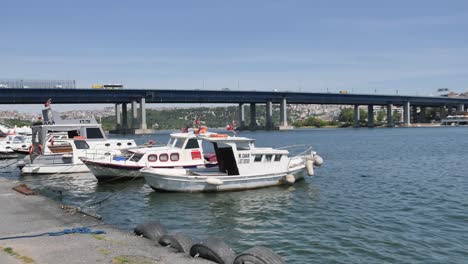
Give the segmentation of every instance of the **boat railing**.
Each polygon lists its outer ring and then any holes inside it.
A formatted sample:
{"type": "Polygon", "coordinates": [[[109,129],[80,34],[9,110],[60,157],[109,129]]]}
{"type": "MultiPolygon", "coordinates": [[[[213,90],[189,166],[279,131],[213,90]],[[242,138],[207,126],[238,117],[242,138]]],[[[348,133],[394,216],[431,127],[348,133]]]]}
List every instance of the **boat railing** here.
{"type": "Polygon", "coordinates": [[[295,153],[293,152],[297,152],[299,153],[292,154],[291,157],[294,157],[303,156],[307,153],[312,151],[313,147],[311,145],[305,144],[294,144],[296,145],[291,145],[277,148],[275,149],[283,150],[281,149],[292,150],[289,152],[295,153]],[[305,150],[302,150],[303,149],[305,150]]]}
{"type": "Polygon", "coordinates": [[[84,156],[88,159],[95,160],[99,159],[100,160],[109,160],[109,163],[112,159],[113,155],[113,153],[107,150],[94,149],[91,149],[84,151],[84,156]]]}

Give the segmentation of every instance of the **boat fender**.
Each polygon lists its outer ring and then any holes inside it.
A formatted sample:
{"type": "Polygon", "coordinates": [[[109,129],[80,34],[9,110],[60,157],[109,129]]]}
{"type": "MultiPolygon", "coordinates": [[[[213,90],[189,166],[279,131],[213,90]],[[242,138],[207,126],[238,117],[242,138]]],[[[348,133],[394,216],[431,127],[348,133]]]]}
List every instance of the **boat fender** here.
{"type": "Polygon", "coordinates": [[[135,235],[144,237],[152,240],[158,243],[162,236],[166,234],[166,229],[161,225],[159,221],[151,221],[138,225],[134,230],[135,235]]]}
{"type": "Polygon", "coordinates": [[[317,166],[321,166],[323,163],[324,162],[322,157],[318,155],[314,155],[313,160],[313,162],[314,160],[313,165],[317,166]]]}
{"type": "Polygon", "coordinates": [[[285,179],[286,183],[293,184],[296,180],[294,176],[295,175],[289,174],[285,176],[285,179]]]}
{"type": "Polygon", "coordinates": [[[21,160],[17,162],[17,167],[19,168],[23,168],[26,164],[27,163],[23,160],[21,160]]]}
{"type": "Polygon", "coordinates": [[[217,263],[222,264],[232,264],[236,254],[233,249],[222,240],[222,239],[214,237],[210,237],[193,245],[190,250],[190,256],[194,257],[197,256],[204,259],[210,260],[217,263]]]}
{"type": "Polygon", "coordinates": [[[313,176],[314,175],[314,171],[313,162],[312,160],[307,160],[306,162],[306,166],[307,172],[309,176],[313,176]]]}
{"type": "Polygon", "coordinates": [[[166,234],[159,239],[159,244],[163,246],[172,248],[178,251],[186,254],[189,255],[190,248],[191,248],[193,244],[192,239],[188,236],[182,233],[177,233],[175,234],[166,234]]]}
{"type": "Polygon", "coordinates": [[[221,179],[215,178],[208,178],[207,177],[206,182],[209,184],[218,186],[223,184],[223,181],[221,179]]]}
{"type": "Polygon", "coordinates": [[[285,264],[284,260],[277,254],[270,249],[265,247],[260,246],[256,246],[243,252],[236,257],[233,264],[241,264],[245,263],[260,264],[268,263],[269,264],[285,264]]]}

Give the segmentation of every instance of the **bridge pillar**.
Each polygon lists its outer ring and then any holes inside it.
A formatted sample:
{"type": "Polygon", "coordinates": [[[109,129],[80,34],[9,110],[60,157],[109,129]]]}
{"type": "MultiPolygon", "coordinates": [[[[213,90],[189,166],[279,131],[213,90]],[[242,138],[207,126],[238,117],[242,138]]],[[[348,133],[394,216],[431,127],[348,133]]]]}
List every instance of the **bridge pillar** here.
{"type": "Polygon", "coordinates": [[[374,110],[373,105],[368,105],[368,127],[370,128],[374,127],[374,110]]]}
{"type": "Polygon", "coordinates": [[[285,129],[289,128],[287,118],[287,102],[286,98],[283,98],[280,105],[280,129],[285,129]]]}
{"type": "Polygon", "coordinates": [[[272,117],[273,113],[272,108],[272,101],[268,101],[266,104],[266,115],[265,119],[266,121],[265,125],[265,129],[269,130],[273,129],[274,126],[272,117]]]}
{"type": "Polygon", "coordinates": [[[406,102],[404,102],[403,109],[403,120],[404,126],[410,126],[410,102],[408,101],[406,102]]]}
{"type": "Polygon", "coordinates": [[[146,116],[146,101],[144,97],[143,96],[140,100],[140,129],[145,130],[147,129],[146,116]]]}
{"type": "Polygon", "coordinates": [[[440,106],[440,111],[439,118],[441,119],[446,118],[447,114],[446,106],[445,105],[441,105],[443,106],[440,106]]]}
{"type": "Polygon", "coordinates": [[[418,122],[417,115],[418,117],[418,112],[417,114],[418,107],[416,106],[411,106],[411,112],[410,116],[411,114],[410,119],[411,121],[409,122],[416,123],[418,122]]]}
{"type": "Polygon", "coordinates": [[[354,105],[354,127],[356,128],[360,127],[360,116],[359,105],[354,105]]]}
{"type": "Polygon", "coordinates": [[[420,108],[420,112],[418,116],[418,122],[421,123],[427,123],[426,116],[426,109],[427,111],[426,107],[421,106],[420,108]]]}
{"type": "Polygon", "coordinates": [[[125,133],[128,128],[127,115],[127,103],[123,103],[122,106],[122,124],[121,128],[124,132],[125,133]]]}
{"type": "Polygon", "coordinates": [[[257,127],[256,116],[256,107],[255,103],[250,103],[250,123],[249,128],[251,129],[255,129],[257,127]]]}
{"type": "Polygon", "coordinates": [[[458,104],[457,107],[457,112],[464,112],[465,110],[465,105],[463,104],[458,104]]]}
{"type": "Polygon", "coordinates": [[[240,128],[244,128],[245,126],[245,112],[244,105],[243,103],[239,103],[239,122],[240,128]]]}
{"type": "Polygon", "coordinates": [[[116,103],[115,106],[115,110],[116,124],[115,129],[116,131],[120,129],[121,129],[122,125],[121,119],[122,117],[122,105],[118,103],[116,103]]]}
{"type": "Polygon", "coordinates": [[[392,110],[393,106],[392,104],[387,104],[387,127],[393,127],[394,125],[393,118],[393,114],[392,110]]]}
{"type": "Polygon", "coordinates": [[[137,129],[138,127],[138,117],[137,104],[136,100],[132,100],[131,105],[131,128],[133,129],[137,129]]]}

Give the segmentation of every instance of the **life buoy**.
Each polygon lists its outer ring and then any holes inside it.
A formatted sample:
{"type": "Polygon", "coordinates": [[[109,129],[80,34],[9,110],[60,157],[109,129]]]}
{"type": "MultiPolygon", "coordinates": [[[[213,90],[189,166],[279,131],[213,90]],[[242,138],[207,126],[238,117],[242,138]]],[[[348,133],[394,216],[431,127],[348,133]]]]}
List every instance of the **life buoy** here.
{"type": "Polygon", "coordinates": [[[82,140],[87,139],[85,137],[81,136],[74,136],[73,139],[78,140],[82,140]]]}
{"type": "Polygon", "coordinates": [[[229,136],[226,134],[211,134],[210,137],[213,138],[226,138],[229,136]]]}

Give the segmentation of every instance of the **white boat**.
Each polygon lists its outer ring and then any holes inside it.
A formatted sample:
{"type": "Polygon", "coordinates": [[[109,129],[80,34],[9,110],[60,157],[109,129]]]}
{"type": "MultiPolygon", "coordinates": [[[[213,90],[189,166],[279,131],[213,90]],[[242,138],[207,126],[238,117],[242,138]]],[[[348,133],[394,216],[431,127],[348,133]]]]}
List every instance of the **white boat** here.
{"type": "Polygon", "coordinates": [[[444,126],[468,126],[468,114],[464,115],[450,115],[445,118],[444,117],[441,121],[441,125],[444,126]]]}
{"type": "Polygon", "coordinates": [[[213,144],[218,163],[218,167],[214,168],[192,169],[174,169],[154,168],[146,167],[140,170],[147,184],[156,190],[184,192],[204,192],[223,191],[242,190],[287,184],[291,184],[303,178],[306,171],[309,175],[313,175],[314,165],[318,166],[322,164],[322,158],[312,151],[304,155],[298,155],[293,157],[289,157],[289,151],[284,149],[262,148],[257,148],[254,144],[254,139],[242,137],[233,137],[222,134],[211,134],[198,137],[213,144]]]}
{"type": "Polygon", "coordinates": [[[16,126],[12,127],[8,125],[1,123],[0,124],[0,134],[13,135],[11,134],[20,135],[31,135],[32,133],[31,127],[24,126],[22,127],[18,127],[16,126]]]}
{"type": "Polygon", "coordinates": [[[20,135],[9,135],[4,138],[4,139],[0,141],[0,159],[4,159],[17,158],[18,154],[14,152],[14,148],[27,147],[28,145],[27,140],[31,138],[26,136],[20,135]]]}
{"type": "Polygon", "coordinates": [[[141,177],[140,169],[145,167],[162,168],[200,168],[217,166],[215,158],[204,155],[201,140],[193,133],[174,133],[170,135],[170,140],[166,146],[155,147],[151,146],[129,149],[125,150],[122,154],[109,156],[107,159],[96,160],[91,158],[83,158],[81,159],[99,181],[122,180],[126,180],[141,177]]]}
{"type": "Polygon", "coordinates": [[[44,174],[90,172],[87,166],[82,163],[80,157],[88,157],[94,159],[104,159],[111,155],[120,153],[120,150],[137,146],[134,140],[122,139],[111,140],[106,138],[105,134],[100,124],[93,118],[70,120],[62,120],[58,115],[52,116],[50,108],[43,110],[44,120],[43,124],[32,127],[32,142],[30,155],[24,158],[24,164],[21,165],[23,174],[44,174]],[[58,139],[51,142],[49,138],[58,133],[60,134],[66,133],[67,139],[58,139]]]}

